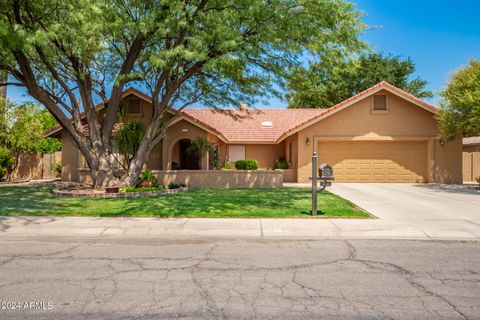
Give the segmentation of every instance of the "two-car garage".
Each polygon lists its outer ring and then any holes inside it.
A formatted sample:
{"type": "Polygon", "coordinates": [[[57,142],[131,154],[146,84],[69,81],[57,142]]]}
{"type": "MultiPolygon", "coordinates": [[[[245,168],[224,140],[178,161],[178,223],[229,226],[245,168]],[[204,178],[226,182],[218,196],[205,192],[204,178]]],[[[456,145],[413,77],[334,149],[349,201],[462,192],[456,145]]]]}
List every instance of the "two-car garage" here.
{"type": "Polygon", "coordinates": [[[340,182],[428,182],[428,170],[427,141],[319,141],[317,150],[319,163],[327,163],[333,166],[335,177],[335,181],[340,182]]]}

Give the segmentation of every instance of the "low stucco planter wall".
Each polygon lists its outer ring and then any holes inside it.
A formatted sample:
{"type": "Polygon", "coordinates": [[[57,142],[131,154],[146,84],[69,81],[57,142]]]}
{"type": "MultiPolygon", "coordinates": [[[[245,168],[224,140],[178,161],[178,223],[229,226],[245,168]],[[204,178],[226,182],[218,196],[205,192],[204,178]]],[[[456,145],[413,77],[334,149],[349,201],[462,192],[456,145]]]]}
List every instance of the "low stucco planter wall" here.
{"type": "Polygon", "coordinates": [[[255,170],[250,171],[228,170],[167,170],[165,171],[152,171],[157,177],[160,183],[164,185],[171,183],[183,183],[193,188],[281,188],[283,185],[283,173],[279,171],[255,170]]]}

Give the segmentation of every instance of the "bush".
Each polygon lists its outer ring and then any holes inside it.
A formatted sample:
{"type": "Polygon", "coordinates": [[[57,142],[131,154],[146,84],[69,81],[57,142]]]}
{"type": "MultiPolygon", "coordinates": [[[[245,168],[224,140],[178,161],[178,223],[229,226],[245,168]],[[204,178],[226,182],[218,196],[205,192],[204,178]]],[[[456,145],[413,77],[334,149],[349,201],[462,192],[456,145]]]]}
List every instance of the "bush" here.
{"type": "Polygon", "coordinates": [[[51,170],[56,178],[60,178],[61,176],[62,167],[61,163],[57,161],[58,162],[52,163],[51,168],[51,170]]]}
{"type": "Polygon", "coordinates": [[[155,176],[150,169],[147,169],[141,173],[137,187],[141,186],[146,187],[158,187],[159,185],[158,179],[155,176]]]}
{"type": "Polygon", "coordinates": [[[480,185],[480,176],[475,178],[476,182],[480,185]]]}
{"type": "Polygon", "coordinates": [[[181,188],[186,187],[186,184],[182,183],[172,183],[168,184],[168,189],[177,189],[181,188]]]}
{"type": "Polygon", "coordinates": [[[241,170],[257,170],[259,166],[259,162],[256,160],[238,160],[235,164],[236,169],[241,170]]]}
{"type": "Polygon", "coordinates": [[[4,181],[9,173],[11,172],[13,168],[14,162],[13,156],[11,154],[8,150],[1,147],[0,148],[0,181],[4,181]]]}
{"type": "Polygon", "coordinates": [[[165,186],[161,185],[160,186],[152,187],[136,187],[120,188],[119,191],[121,193],[137,192],[154,191],[161,190],[165,190],[165,186]]]}
{"type": "Polygon", "coordinates": [[[231,162],[227,161],[222,165],[222,169],[233,169],[235,166],[235,164],[231,162]]]}
{"type": "Polygon", "coordinates": [[[275,169],[288,169],[289,165],[287,161],[284,159],[281,158],[277,160],[275,164],[275,169]]]}

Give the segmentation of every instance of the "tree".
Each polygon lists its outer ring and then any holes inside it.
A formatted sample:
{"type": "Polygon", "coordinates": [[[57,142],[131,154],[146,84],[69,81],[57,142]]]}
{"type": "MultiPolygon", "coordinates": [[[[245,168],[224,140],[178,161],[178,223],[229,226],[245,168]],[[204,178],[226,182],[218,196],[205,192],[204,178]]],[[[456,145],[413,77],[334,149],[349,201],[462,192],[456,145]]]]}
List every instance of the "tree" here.
{"type": "MultiPolygon", "coordinates": [[[[49,153],[59,151],[61,147],[61,142],[57,139],[44,137],[44,132],[56,124],[56,122],[49,112],[32,103],[20,105],[16,105],[6,100],[0,102],[0,146],[8,150],[18,160],[20,153],[49,153]]],[[[15,161],[14,167],[17,165],[15,161]]]]}
{"type": "Polygon", "coordinates": [[[335,58],[331,59],[327,58],[313,64],[308,68],[301,67],[296,69],[290,78],[287,87],[288,92],[287,97],[290,108],[328,108],[382,81],[386,81],[420,98],[432,97],[432,92],[425,89],[427,82],[419,78],[410,79],[415,70],[415,65],[410,58],[403,60],[398,56],[386,55],[374,53],[366,55],[362,55],[357,59],[346,60],[335,58]]]}
{"type": "Polygon", "coordinates": [[[441,109],[439,114],[440,126],[442,133],[442,138],[448,141],[459,137],[480,136],[480,59],[474,59],[469,62],[467,66],[461,68],[454,73],[449,80],[445,89],[440,93],[442,100],[441,105],[441,109]]]}
{"type": "Polygon", "coordinates": [[[134,185],[150,152],[163,137],[170,121],[166,115],[170,109],[181,109],[200,100],[206,107],[237,106],[240,101],[250,103],[269,95],[279,95],[276,84],[284,80],[288,71],[299,65],[302,58],[307,57],[338,55],[343,56],[364,47],[358,36],[365,28],[354,5],[342,0],[192,0],[126,0],[101,1],[97,0],[3,0],[0,9],[0,69],[8,72],[12,80],[10,84],[26,87],[29,94],[45,106],[70,136],[88,163],[95,188],[102,188],[109,185],[134,185]],[[140,86],[152,96],[153,115],[135,155],[123,176],[118,180],[113,171],[111,138],[114,125],[117,121],[121,95],[124,87],[132,85],[140,86]],[[103,107],[100,112],[95,101],[101,101],[103,107]]]}
{"type": "Polygon", "coordinates": [[[130,120],[122,125],[117,135],[117,142],[120,154],[122,154],[128,167],[135,156],[138,149],[145,133],[145,129],[143,123],[138,120],[130,120]]]}

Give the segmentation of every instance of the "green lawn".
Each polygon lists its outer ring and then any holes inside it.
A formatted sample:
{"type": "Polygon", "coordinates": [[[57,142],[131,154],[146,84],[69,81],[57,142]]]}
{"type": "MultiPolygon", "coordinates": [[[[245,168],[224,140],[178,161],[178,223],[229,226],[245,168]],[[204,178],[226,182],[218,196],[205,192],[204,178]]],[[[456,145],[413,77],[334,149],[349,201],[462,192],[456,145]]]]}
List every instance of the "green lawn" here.
{"type": "MultiPolygon", "coordinates": [[[[13,187],[0,187],[0,215],[11,216],[30,215],[34,216],[51,215],[76,216],[98,216],[105,217],[124,216],[147,217],[286,217],[300,217],[305,218],[310,216],[311,196],[309,189],[295,189],[291,188],[277,189],[195,189],[182,193],[167,195],[133,198],[105,199],[81,198],[59,198],[50,194],[50,187],[30,186],[15,186],[13,187]]],[[[354,217],[368,217],[368,214],[348,201],[328,192],[321,192],[318,196],[318,211],[320,216],[354,217]]]]}

